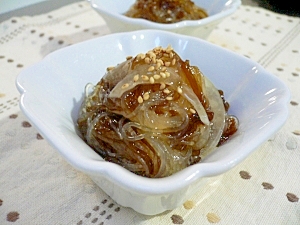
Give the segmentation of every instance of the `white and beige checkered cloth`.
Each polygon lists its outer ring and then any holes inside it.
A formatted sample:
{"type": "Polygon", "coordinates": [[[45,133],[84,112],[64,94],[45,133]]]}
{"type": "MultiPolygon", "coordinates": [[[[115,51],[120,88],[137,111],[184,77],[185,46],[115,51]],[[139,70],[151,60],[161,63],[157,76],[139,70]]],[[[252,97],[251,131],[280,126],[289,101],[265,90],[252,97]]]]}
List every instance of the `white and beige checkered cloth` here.
{"type": "Polygon", "coordinates": [[[242,6],[234,14],[223,21],[207,40],[211,42],[246,56],[256,61],[287,84],[291,92],[291,100],[289,105],[290,115],[288,120],[281,130],[270,140],[261,146],[243,162],[225,174],[212,178],[212,183],[197,193],[187,202],[177,209],[155,216],[147,216],[141,215],[128,208],[124,208],[115,202],[93,183],[89,177],[75,170],[61,158],[59,154],[37,133],[21,112],[18,105],[19,94],[15,86],[15,80],[20,71],[39,61],[50,52],[66,46],[109,33],[104,21],[90,6],[86,1],[68,5],[48,13],[31,17],[13,17],[0,24],[0,225],[42,225],[46,224],[77,225],[93,224],[102,225],[139,225],[176,224],[193,225],[198,224],[239,225],[243,224],[254,225],[300,224],[300,104],[300,18],[281,15],[258,7],[242,6]]]}

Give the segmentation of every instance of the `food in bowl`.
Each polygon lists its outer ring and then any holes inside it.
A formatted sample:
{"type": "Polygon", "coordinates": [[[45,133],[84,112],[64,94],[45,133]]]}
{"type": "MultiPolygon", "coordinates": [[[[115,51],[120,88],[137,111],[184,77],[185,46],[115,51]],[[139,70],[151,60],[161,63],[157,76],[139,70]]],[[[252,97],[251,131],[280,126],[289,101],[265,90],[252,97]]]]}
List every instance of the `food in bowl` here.
{"type": "Polygon", "coordinates": [[[206,39],[221,21],[233,14],[241,4],[241,0],[220,0],[216,1],[208,0],[193,0],[194,4],[204,9],[209,16],[198,20],[187,20],[171,23],[159,23],[144,19],[132,18],[125,15],[125,14],[135,2],[135,0],[89,0],[92,7],[104,20],[111,33],[115,33],[149,29],[168,31],[179,34],[182,34],[199,38],[206,39]]]}
{"type": "Polygon", "coordinates": [[[141,53],[133,57],[129,56],[126,60],[115,67],[109,67],[106,74],[96,85],[88,84],[85,90],[85,98],[81,107],[77,122],[79,131],[87,144],[106,160],[120,165],[134,173],[145,177],[156,178],[166,177],[200,161],[203,154],[211,151],[221,144],[237,131],[238,121],[236,117],[228,114],[229,104],[225,99],[223,92],[217,89],[208,78],[204,76],[198,67],[190,65],[189,60],[183,61],[170,45],[165,48],[159,46],[145,53],[141,53]]]}
{"type": "Polygon", "coordinates": [[[162,23],[174,23],[179,22],[185,20],[198,20],[203,18],[208,17],[206,10],[196,5],[193,1],[187,0],[137,0],[125,14],[126,16],[134,18],[140,18],[155,22],[162,23]]]}

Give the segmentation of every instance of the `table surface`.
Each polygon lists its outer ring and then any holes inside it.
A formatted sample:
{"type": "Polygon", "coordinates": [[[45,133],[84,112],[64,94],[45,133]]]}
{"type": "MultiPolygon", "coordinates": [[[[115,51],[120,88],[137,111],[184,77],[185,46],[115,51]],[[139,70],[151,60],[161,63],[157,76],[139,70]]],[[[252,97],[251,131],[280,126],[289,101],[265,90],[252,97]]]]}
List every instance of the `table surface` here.
{"type": "Polygon", "coordinates": [[[47,142],[37,131],[19,109],[19,94],[15,86],[15,79],[22,70],[41,60],[49,53],[69,45],[110,33],[104,21],[90,6],[85,0],[62,6],[54,10],[31,16],[12,16],[0,23],[0,172],[0,224],[40,224],[123,224],[227,224],[300,224],[300,207],[299,203],[300,189],[300,119],[300,88],[300,18],[276,13],[257,6],[242,5],[235,13],[223,21],[209,36],[208,41],[250,58],[260,64],[280,79],[289,87],[292,96],[289,105],[290,116],[284,126],[268,141],[262,145],[244,161],[226,173],[213,178],[212,184],[197,192],[185,205],[157,216],[146,216],[136,213],[131,209],[120,206],[95,185],[89,177],[71,167],[47,142]]]}

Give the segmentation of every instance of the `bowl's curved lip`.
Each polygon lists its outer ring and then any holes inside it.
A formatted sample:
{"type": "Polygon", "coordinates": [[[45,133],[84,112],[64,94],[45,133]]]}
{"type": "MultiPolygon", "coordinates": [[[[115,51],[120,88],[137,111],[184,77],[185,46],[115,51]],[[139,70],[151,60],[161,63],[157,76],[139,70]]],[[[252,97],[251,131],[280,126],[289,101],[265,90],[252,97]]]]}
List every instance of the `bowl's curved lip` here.
{"type": "MultiPolygon", "coordinates": [[[[57,52],[64,51],[64,48],[48,55],[40,62],[27,69],[20,73],[16,80],[16,86],[21,94],[20,105],[23,112],[40,132],[44,138],[48,140],[61,154],[68,162],[76,168],[91,175],[102,176],[109,180],[113,183],[127,190],[145,195],[150,194],[155,195],[172,193],[187,187],[195,181],[202,177],[207,177],[217,175],[227,171],[238,164],[263,142],[265,141],[282,127],[288,116],[288,102],[290,98],[290,94],[285,84],[276,77],[265,70],[259,65],[251,60],[244,57],[241,59],[258,68],[263,73],[259,76],[265,76],[276,81],[282,90],[284,90],[283,97],[279,103],[280,107],[280,115],[277,119],[272,131],[266,131],[264,135],[257,137],[254,144],[250,145],[244,146],[242,154],[238,151],[226,160],[220,160],[216,162],[211,162],[199,163],[189,167],[171,176],[163,178],[145,178],[132,173],[120,166],[112,163],[97,159],[93,157],[79,158],[78,153],[70,154],[68,143],[60,140],[47,139],[52,136],[53,131],[42,121],[37,120],[34,116],[32,109],[26,102],[26,98],[31,98],[30,90],[26,90],[24,83],[26,76],[32,76],[35,67],[43,66],[45,60],[55,56],[57,52]]],[[[237,54],[197,38],[187,36],[158,30],[142,30],[136,31],[112,34],[101,37],[90,41],[94,43],[103,39],[110,40],[112,36],[121,39],[127,36],[152,35],[159,35],[168,38],[180,38],[204,45],[211,45],[215,48],[221,49],[229,54],[237,55],[237,54]]],[[[84,46],[88,41],[77,44],[77,46],[84,46]]],[[[66,48],[71,48],[75,46],[70,46],[66,48]]]]}
{"type": "Polygon", "coordinates": [[[96,0],[88,0],[93,8],[101,13],[124,22],[128,24],[131,24],[143,27],[147,29],[162,29],[169,30],[181,28],[185,27],[189,27],[204,26],[211,23],[215,21],[217,21],[235,12],[237,9],[241,4],[241,0],[232,0],[230,6],[224,10],[211,16],[198,20],[187,20],[174,23],[170,24],[163,24],[150,21],[149,21],[145,19],[131,18],[123,15],[119,13],[114,12],[101,7],[94,1],[98,1],[96,0]]]}

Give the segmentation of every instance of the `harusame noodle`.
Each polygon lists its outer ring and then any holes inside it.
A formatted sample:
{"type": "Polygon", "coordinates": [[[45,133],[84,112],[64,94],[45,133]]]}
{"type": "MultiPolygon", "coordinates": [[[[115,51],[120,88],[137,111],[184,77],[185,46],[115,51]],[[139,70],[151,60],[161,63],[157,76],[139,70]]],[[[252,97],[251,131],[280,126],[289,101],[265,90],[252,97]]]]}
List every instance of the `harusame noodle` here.
{"type": "Polygon", "coordinates": [[[135,2],[125,14],[128,17],[145,19],[154,22],[166,24],[174,23],[186,20],[197,20],[202,19],[208,17],[206,10],[196,5],[193,1],[189,0],[136,0],[135,2]]]}
{"type": "Polygon", "coordinates": [[[170,45],[166,48],[156,47],[146,53],[141,53],[134,57],[129,57],[123,62],[114,67],[109,68],[106,74],[96,85],[90,84],[86,85],[84,101],[80,110],[78,121],[78,128],[84,140],[99,154],[106,160],[118,164],[139,175],[152,178],[166,177],[200,161],[203,154],[209,152],[228,139],[237,129],[238,123],[236,117],[228,115],[229,104],[225,101],[223,92],[217,89],[201,72],[196,66],[191,66],[188,60],[183,61],[170,45]]]}

